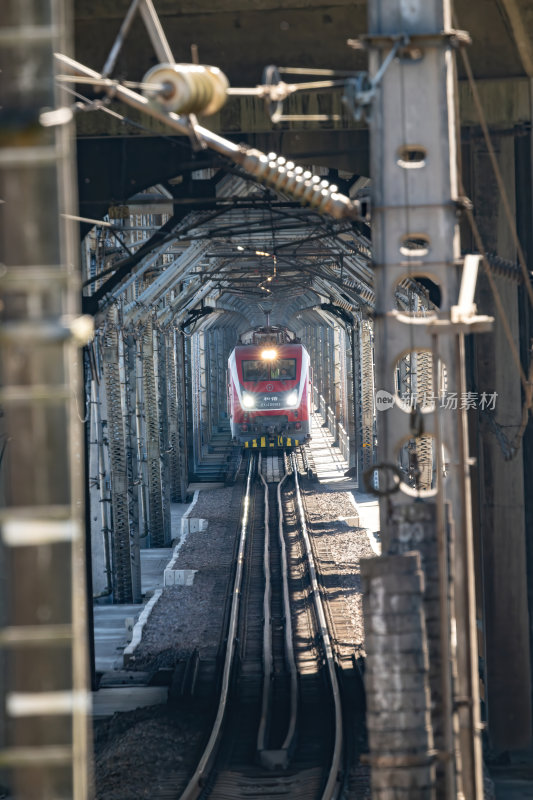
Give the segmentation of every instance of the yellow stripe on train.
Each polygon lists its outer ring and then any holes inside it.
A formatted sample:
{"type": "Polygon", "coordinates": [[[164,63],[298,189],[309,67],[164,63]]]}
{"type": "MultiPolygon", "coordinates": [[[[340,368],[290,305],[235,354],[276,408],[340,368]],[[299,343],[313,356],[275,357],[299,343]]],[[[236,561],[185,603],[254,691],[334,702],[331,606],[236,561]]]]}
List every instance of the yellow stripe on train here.
{"type": "Polygon", "coordinates": [[[259,446],[257,439],[252,439],[251,442],[247,440],[243,443],[245,448],[257,448],[257,449],[269,447],[273,448],[277,446],[282,447],[286,446],[289,447],[299,445],[299,440],[288,437],[284,440],[283,435],[277,435],[277,443],[269,441],[267,445],[266,437],[261,437],[259,446]]]}

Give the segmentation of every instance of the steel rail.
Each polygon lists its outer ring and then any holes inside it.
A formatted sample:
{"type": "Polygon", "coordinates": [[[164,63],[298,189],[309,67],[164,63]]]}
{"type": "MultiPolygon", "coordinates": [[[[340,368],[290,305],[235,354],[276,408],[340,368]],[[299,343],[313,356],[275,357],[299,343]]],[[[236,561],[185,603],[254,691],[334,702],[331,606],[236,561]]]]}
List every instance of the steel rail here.
{"type": "Polygon", "coordinates": [[[335,711],[335,740],[328,778],[320,800],[334,800],[338,797],[341,787],[339,779],[343,746],[343,728],[340,690],[336,672],[335,661],[319,587],[310,537],[308,532],[302,498],[298,480],[298,470],[296,456],[292,452],[291,461],[294,476],[296,499],[301,529],[301,533],[306,552],[310,581],[320,637],[324,648],[326,664],[330,680],[335,711]]]}
{"type": "Polygon", "coordinates": [[[263,457],[259,454],[258,474],[264,488],[264,537],[263,560],[264,584],[263,607],[263,675],[262,700],[260,721],[257,738],[257,749],[259,753],[267,749],[267,743],[268,723],[270,716],[272,685],[272,674],[273,662],[271,601],[272,597],[271,586],[270,551],[269,499],[268,485],[261,471],[263,457]]]}
{"type": "Polygon", "coordinates": [[[236,564],[236,570],[232,594],[232,599],[224,664],[221,691],[217,713],[210,737],[196,769],[179,800],[195,800],[203,790],[205,782],[210,772],[220,744],[223,723],[228,700],[230,681],[233,663],[238,637],[238,624],[241,596],[241,589],[244,567],[245,548],[248,535],[248,522],[252,481],[256,460],[253,456],[249,460],[245,497],[241,521],[241,529],[236,564]]]}
{"type": "MultiPolygon", "coordinates": [[[[264,515],[265,534],[263,559],[265,584],[264,590],[263,613],[264,624],[263,631],[263,681],[261,714],[257,740],[257,751],[261,753],[267,750],[268,721],[271,714],[273,686],[272,678],[273,658],[272,635],[270,547],[269,505],[268,486],[259,467],[259,475],[264,487],[265,510],[264,515]]],[[[285,635],[284,639],[285,659],[290,673],[290,709],[287,730],[280,750],[289,753],[295,737],[298,705],[298,691],[297,668],[295,659],[288,574],[288,565],[283,525],[283,507],[280,488],[288,476],[287,472],[276,486],[278,509],[278,533],[281,556],[281,569],[283,593],[283,611],[285,635]]]]}
{"type": "Polygon", "coordinates": [[[283,508],[281,494],[281,488],[282,484],[288,476],[287,472],[277,486],[278,516],[278,531],[281,553],[281,566],[283,585],[283,604],[285,611],[285,647],[287,663],[289,667],[290,677],[290,695],[291,699],[289,723],[286,736],[281,748],[290,752],[295,737],[298,706],[298,672],[295,658],[292,621],[291,614],[289,582],[289,572],[286,543],[284,533],[284,527],[283,508]]]}

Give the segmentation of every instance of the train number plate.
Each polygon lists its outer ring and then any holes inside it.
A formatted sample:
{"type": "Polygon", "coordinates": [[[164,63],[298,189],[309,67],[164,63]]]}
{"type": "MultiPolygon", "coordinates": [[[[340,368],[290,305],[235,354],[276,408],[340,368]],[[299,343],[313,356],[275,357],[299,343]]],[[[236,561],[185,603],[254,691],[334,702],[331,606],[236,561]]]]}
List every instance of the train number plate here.
{"type": "Polygon", "coordinates": [[[258,403],[258,407],[263,409],[270,408],[281,408],[281,398],[278,396],[271,395],[273,396],[264,396],[260,399],[258,403]]]}

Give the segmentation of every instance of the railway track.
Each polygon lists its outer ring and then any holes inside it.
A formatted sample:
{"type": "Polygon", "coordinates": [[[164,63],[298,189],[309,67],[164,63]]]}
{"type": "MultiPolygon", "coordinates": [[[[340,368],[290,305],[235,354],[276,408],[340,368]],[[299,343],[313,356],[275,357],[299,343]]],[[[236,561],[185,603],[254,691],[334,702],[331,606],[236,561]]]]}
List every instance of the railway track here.
{"type": "Polygon", "coordinates": [[[281,794],[295,800],[333,800],[340,795],[343,745],[342,710],[333,655],[298,483],[298,464],[296,456],[285,457],[249,455],[227,631],[226,646],[217,712],[202,757],[182,794],[176,786],[174,798],[228,800],[243,797],[279,798],[281,794]]]}

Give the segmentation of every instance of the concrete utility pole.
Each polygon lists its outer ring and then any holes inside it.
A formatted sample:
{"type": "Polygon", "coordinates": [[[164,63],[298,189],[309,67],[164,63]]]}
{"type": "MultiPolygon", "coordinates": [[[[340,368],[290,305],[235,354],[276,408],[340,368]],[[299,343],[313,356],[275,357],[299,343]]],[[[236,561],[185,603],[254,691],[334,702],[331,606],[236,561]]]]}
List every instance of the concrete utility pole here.
{"type": "Polygon", "coordinates": [[[454,798],[464,793],[465,800],[479,800],[483,797],[471,526],[465,412],[460,409],[461,392],[465,392],[462,333],[470,323],[471,308],[456,328],[460,276],[457,264],[460,254],[457,214],[458,203],[453,48],[463,38],[451,30],[450,0],[368,0],[369,34],[365,39],[370,53],[370,80],[376,76],[395,47],[396,51],[373,94],[370,123],[373,191],[373,241],[375,265],[376,311],[375,323],[376,399],[383,391],[396,398],[378,408],[378,450],[380,501],[383,554],[397,553],[424,543],[432,554],[432,574],[426,574],[426,586],[440,577],[440,597],[425,597],[435,744],[441,769],[437,771],[437,797],[454,798]],[[440,409],[439,404],[415,391],[415,409],[401,403],[395,383],[408,355],[408,366],[433,364],[432,395],[457,393],[459,400],[456,410],[440,409]],[[396,294],[400,283],[406,279],[429,278],[440,290],[440,306],[431,323],[415,311],[399,312],[396,294]],[[453,680],[450,617],[457,630],[457,680],[453,680]],[[406,450],[415,467],[410,480],[398,467],[406,450]],[[457,710],[460,728],[458,740],[453,731],[453,718],[457,710]],[[449,598],[448,570],[451,574],[453,591],[449,598]],[[444,369],[447,383],[441,382],[444,369]]]}
{"type": "Polygon", "coordinates": [[[3,121],[0,142],[0,239],[2,243],[0,274],[2,289],[0,340],[2,383],[0,397],[8,438],[0,473],[4,503],[0,516],[0,662],[2,666],[0,719],[6,723],[0,738],[0,768],[6,768],[12,797],[27,800],[49,800],[60,797],[86,800],[90,793],[88,786],[89,746],[87,716],[90,700],[88,688],[84,535],[83,418],[85,414],[80,348],[92,335],[92,321],[79,316],[80,278],[77,265],[79,248],[77,229],[61,217],[75,206],[71,114],[55,87],[53,52],[71,50],[67,0],[42,0],[36,4],[7,0],[2,5],[0,36],[0,87],[3,121]]]}

